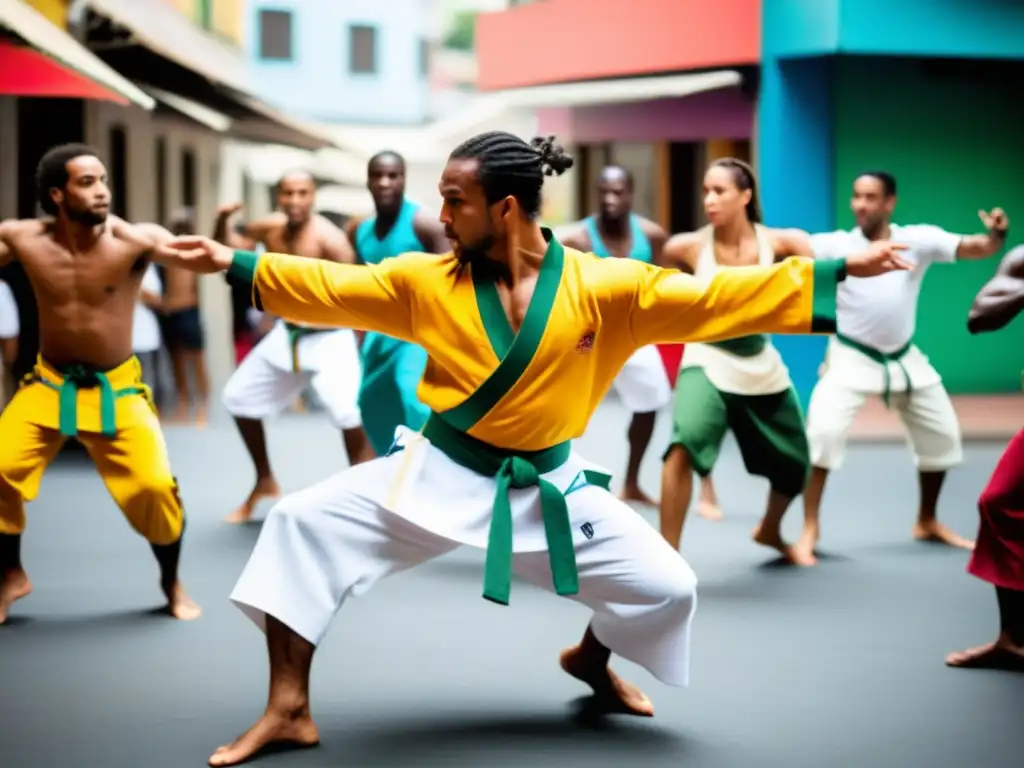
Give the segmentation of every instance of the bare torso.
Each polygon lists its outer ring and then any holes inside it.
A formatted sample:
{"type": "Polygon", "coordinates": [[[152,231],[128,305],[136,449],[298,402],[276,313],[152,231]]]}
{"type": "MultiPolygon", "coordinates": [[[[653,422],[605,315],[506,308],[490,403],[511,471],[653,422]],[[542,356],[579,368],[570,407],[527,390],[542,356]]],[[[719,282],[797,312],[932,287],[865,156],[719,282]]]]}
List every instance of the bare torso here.
{"type": "MultiPolygon", "coordinates": [[[[672,267],[691,273],[695,271],[700,254],[705,244],[705,235],[703,231],[674,234],[664,246],[662,259],[658,262],[661,266],[672,267]]],[[[759,264],[759,242],[752,227],[748,228],[737,240],[717,239],[713,244],[716,263],[725,267],[750,266],[759,264]]],[[[765,229],[777,260],[793,256],[813,257],[808,235],[800,230],[765,229]]]]}
{"type": "Polygon", "coordinates": [[[173,312],[194,308],[198,306],[198,275],[183,269],[174,267],[169,267],[164,270],[163,299],[163,306],[166,311],[173,312]]]}
{"type": "Polygon", "coordinates": [[[294,229],[288,227],[286,218],[282,215],[267,218],[248,225],[247,230],[257,241],[262,242],[268,251],[276,253],[293,254],[310,258],[336,260],[330,251],[328,245],[328,235],[341,233],[337,227],[326,218],[316,215],[312,217],[303,225],[294,229]]]}
{"type": "Polygon", "coordinates": [[[83,364],[103,369],[113,368],[133,356],[132,321],[152,243],[124,222],[111,219],[98,237],[81,250],[67,247],[56,240],[52,222],[32,220],[5,223],[4,241],[11,253],[23,266],[33,289],[38,308],[41,355],[54,365],[83,364]]]}

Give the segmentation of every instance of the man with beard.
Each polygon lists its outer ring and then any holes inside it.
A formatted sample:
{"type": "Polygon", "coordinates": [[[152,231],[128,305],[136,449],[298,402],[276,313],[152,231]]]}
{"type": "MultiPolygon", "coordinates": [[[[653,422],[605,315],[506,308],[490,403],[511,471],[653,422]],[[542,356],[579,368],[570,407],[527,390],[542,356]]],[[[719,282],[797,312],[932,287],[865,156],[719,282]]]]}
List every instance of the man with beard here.
{"type": "Polygon", "coordinates": [[[177,578],[185,516],[156,411],[132,347],[132,321],[143,277],[152,259],[160,261],[170,233],[155,224],[130,225],[108,214],[111,200],[105,167],[91,148],[76,144],[54,147],[40,160],[37,171],[38,201],[49,219],[0,222],[0,268],[14,258],[22,265],[32,287],[39,310],[40,353],[36,365],[0,417],[0,624],[5,621],[12,604],[33,589],[20,558],[21,535],[26,525],[25,502],[35,499],[43,473],[69,437],[77,439],[91,456],[109,492],[133,528],[150,542],[160,569],[160,584],[172,616],[186,620],[199,618],[200,608],[188,598],[177,578]]]}
{"type": "Polygon", "coordinates": [[[651,344],[724,339],[754,333],[803,333],[831,330],[836,286],[847,274],[865,276],[903,267],[894,244],[874,244],[868,251],[835,261],[791,259],[771,267],[721,271],[707,285],[688,275],[628,259],[600,259],[563,246],[538,221],[544,175],[564,172],[573,162],[551,138],[526,141],[501,131],[474,136],[452,151],[440,181],[441,218],[455,251],[445,254],[409,253],[371,265],[328,264],[285,255],[234,251],[205,237],[177,239],[181,265],[203,273],[230,269],[252,283],[254,305],[311,322],[361,328],[422,345],[430,356],[419,393],[432,412],[421,433],[401,428],[390,455],[347,469],[278,503],[271,512],[231,599],[265,631],[270,663],[269,702],[258,722],[235,742],[218,749],[208,761],[215,767],[243,763],[273,743],[312,746],[320,740],[308,703],[312,656],[343,601],[364,593],[379,579],[441,556],[464,544],[486,549],[484,598],[508,605],[512,574],[585,604],[596,613],[579,644],[561,654],[561,669],[595,690],[597,703],[612,712],[653,716],[651,700],[608,668],[612,652],[638,663],[667,685],[684,686],[688,683],[690,626],[695,607],[696,576],[680,555],[643,519],[608,491],[609,475],[572,452],[570,441],[580,436],[620,369],[638,348],[651,344]]]}
{"type": "Polygon", "coordinates": [[[850,207],[858,224],[855,229],[811,235],[811,246],[816,257],[829,259],[866,248],[871,242],[893,240],[908,245],[907,258],[914,268],[867,282],[847,279],[839,289],[838,329],[829,344],[824,372],[813,391],[807,414],[807,430],[813,467],[804,494],[805,516],[804,529],[793,549],[797,560],[813,563],[820,532],[820,506],[828,474],[842,465],[849,428],[868,397],[880,395],[885,405],[895,407],[906,429],[919,479],[919,508],[912,534],[915,539],[969,549],[974,545],[937,520],[937,503],[947,471],[960,464],[963,458],[961,434],[956,412],[937,372],[913,341],[919,292],[925,275],[931,264],[952,264],[957,261],[993,257],[1004,245],[1009,221],[1002,209],[978,212],[987,233],[971,235],[953,234],[933,225],[898,225],[891,222],[897,199],[896,178],[884,171],[869,171],[855,178],[850,207]]]}
{"type": "MultiPolygon", "coordinates": [[[[371,331],[366,333],[361,345],[363,377],[359,395],[359,405],[367,435],[375,451],[380,455],[386,453],[394,440],[399,425],[418,431],[428,419],[429,409],[417,398],[417,390],[427,362],[427,353],[421,346],[371,331]]],[[[380,264],[383,260],[408,252],[444,253],[450,249],[443,227],[416,204],[405,198],[405,161],[397,152],[383,151],[371,158],[368,164],[368,188],[374,201],[376,215],[360,221],[355,229],[354,241],[357,258],[364,264],[380,264]]]]}
{"type": "MultiPolygon", "coordinates": [[[[279,497],[281,490],[269,464],[263,420],[284,411],[306,387],[312,387],[333,425],[341,431],[350,464],[356,464],[372,457],[357,402],[361,373],[357,343],[353,330],[314,326],[279,320],[247,355],[226,384],[222,397],[225,407],[234,418],[256,470],[256,483],[245,501],[226,519],[232,523],[248,522],[260,500],[279,497]]],[[[229,226],[231,216],[241,209],[241,204],[222,206],[218,212],[214,239],[233,247],[243,247],[247,243],[262,243],[268,251],[293,253],[308,258],[348,264],[354,263],[354,253],[344,232],[324,217],[314,213],[315,181],[306,171],[283,175],[277,186],[278,212],[266,218],[240,226],[237,232],[229,226]]]]}

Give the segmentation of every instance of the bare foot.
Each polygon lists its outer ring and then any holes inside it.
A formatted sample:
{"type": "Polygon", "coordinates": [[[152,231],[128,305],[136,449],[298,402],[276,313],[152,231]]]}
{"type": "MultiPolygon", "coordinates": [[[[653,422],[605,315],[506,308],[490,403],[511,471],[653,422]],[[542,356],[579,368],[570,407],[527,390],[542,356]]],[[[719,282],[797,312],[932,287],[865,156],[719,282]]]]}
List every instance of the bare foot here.
{"type": "Polygon", "coordinates": [[[10,609],[14,602],[25,597],[31,593],[32,585],[25,571],[19,568],[5,573],[0,581],[0,625],[6,622],[10,609]]]}
{"type": "Polygon", "coordinates": [[[1013,645],[1008,638],[1001,637],[995,642],[982,646],[952,653],[947,656],[945,662],[949,667],[994,669],[1024,672],[1024,647],[1013,645]]]}
{"type": "Polygon", "coordinates": [[[257,504],[263,499],[274,499],[281,496],[281,490],[275,479],[274,477],[258,480],[246,501],[226,518],[226,522],[233,523],[244,523],[250,520],[257,504]]]}
{"type": "Polygon", "coordinates": [[[716,502],[701,499],[698,503],[697,510],[698,514],[703,518],[714,521],[718,521],[723,519],[724,515],[719,506],[716,502]]]}
{"type": "Polygon", "coordinates": [[[809,530],[805,528],[796,542],[792,547],[790,551],[794,564],[805,567],[815,566],[818,562],[815,553],[815,549],[819,538],[816,530],[809,530]]]}
{"type": "Polygon", "coordinates": [[[165,422],[169,425],[184,425],[188,424],[189,418],[189,410],[187,404],[178,404],[170,414],[166,417],[165,422]]]}
{"type": "Polygon", "coordinates": [[[772,531],[767,530],[762,521],[752,530],[752,539],[757,543],[776,550],[780,553],[784,560],[792,564],[797,564],[794,556],[793,549],[782,537],[778,530],[772,531]]]}
{"type": "Polygon", "coordinates": [[[171,616],[177,619],[185,621],[192,621],[200,618],[202,613],[201,609],[185,592],[180,583],[176,581],[172,587],[163,589],[164,593],[168,600],[168,610],[171,616]]]}
{"type": "Polygon", "coordinates": [[[594,691],[596,702],[602,711],[613,714],[627,714],[645,717],[653,717],[654,713],[653,703],[642,691],[618,677],[607,665],[594,670],[581,656],[579,646],[575,646],[562,652],[560,659],[560,665],[565,672],[589,686],[594,691]]]}
{"type": "Polygon", "coordinates": [[[629,502],[635,502],[654,507],[658,506],[658,502],[650,497],[645,493],[637,485],[627,485],[623,487],[619,497],[622,501],[629,502]]]}
{"type": "Polygon", "coordinates": [[[208,764],[212,766],[232,766],[248,761],[270,745],[278,745],[296,748],[309,748],[319,745],[319,733],[316,725],[308,714],[293,716],[267,711],[255,725],[233,743],[219,747],[209,759],[208,764]]]}
{"type": "Polygon", "coordinates": [[[957,534],[946,526],[936,520],[931,520],[926,522],[917,521],[912,531],[913,538],[921,541],[944,544],[948,546],[970,550],[973,550],[975,545],[973,541],[964,538],[957,534]]]}
{"type": "Polygon", "coordinates": [[[202,405],[197,407],[194,422],[194,426],[198,429],[205,429],[208,425],[208,410],[206,406],[202,405]]]}

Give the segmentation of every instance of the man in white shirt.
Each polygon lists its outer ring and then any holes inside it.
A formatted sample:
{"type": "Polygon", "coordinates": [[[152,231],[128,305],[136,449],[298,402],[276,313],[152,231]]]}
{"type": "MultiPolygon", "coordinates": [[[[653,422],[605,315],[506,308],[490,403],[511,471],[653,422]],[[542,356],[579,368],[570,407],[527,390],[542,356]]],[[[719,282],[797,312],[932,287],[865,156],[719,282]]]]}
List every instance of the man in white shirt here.
{"type": "Polygon", "coordinates": [[[163,289],[156,265],[149,264],[144,275],[141,284],[139,301],[136,305],[133,319],[132,340],[133,348],[141,363],[144,381],[153,389],[157,388],[159,372],[159,355],[162,344],[162,336],[156,312],[161,308],[163,289]]]}
{"type": "Polygon", "coordinates": [[[20,332],[20,324],[17,304],[10,286],[0,279],[0,411],[5,406],[8,400],[13,394],[14,384],[11,378],[11,373],[17,354],[17,345],[20,332]]]}
{"type": "Polygon", "coordinates": [[[796,547],[809,563],[819,538],[818,512],[828,473],[841,465],[849,428],[868,396],[881,396],[887,405],[898,409],[919,474],[920,504],[913,537],[969,549],[974,545],[936,520],[936,507],[946,472],[961,463],[963,455],[960,428],[956,414],[939,374],[913,342],[919,291],[929,265],[990,257],[1003,248],[1009,221],[1001,209],[978,213],[988,233],[975,235],[954,234],[932,225],[899,226],[890,222],[896,203],[896,180],[886,172],[868,172],[855,179],[851,205],[858,226],[852,230],[812,235],[811,240],[816,258],[830,258],[863,249],[870,240],[889,240],[909,246],[904,258],[917,265],[913,270],[891,273],[869,282],[850,278],[838,288],[837,333],[829,342],[825,370],[813,392],[808,413],[808,431],[813,469],[804,495],[805,527],[796,547]]]}

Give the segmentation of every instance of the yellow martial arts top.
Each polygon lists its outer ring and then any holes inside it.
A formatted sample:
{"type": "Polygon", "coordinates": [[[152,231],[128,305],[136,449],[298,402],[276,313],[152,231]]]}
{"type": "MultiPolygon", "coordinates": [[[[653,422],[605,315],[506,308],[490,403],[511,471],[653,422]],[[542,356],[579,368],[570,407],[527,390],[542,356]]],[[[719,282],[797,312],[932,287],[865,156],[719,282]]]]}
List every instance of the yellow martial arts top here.
{"type": "Polygon", "coordinates": [[[430,357],[418,391],[419,400],[440,415],[458,407],[483,386],[502,388],[500,399],[464,431],[491,445],[517,451],[537,451],[580,436],[626,360],[638,348],[652,343],[708,342],[761,333],[798,334],[834,331],[836,286],[845,275],[844,262],[792,258],[771,267],[743,267],[722,271],[706,284],[687,274],[628,259],[604,259],[563,247],[552,237],[541,265],[535,292],[518,336],[512,332],[493,282],[473,273],[472,266],[457,276],[454,254],[409,253],[371,265],[347,265],[280,254],[236,252],[232,273],[253,283],[253,304],[289,321],[375,331],[421,345],[430,357]]]}

